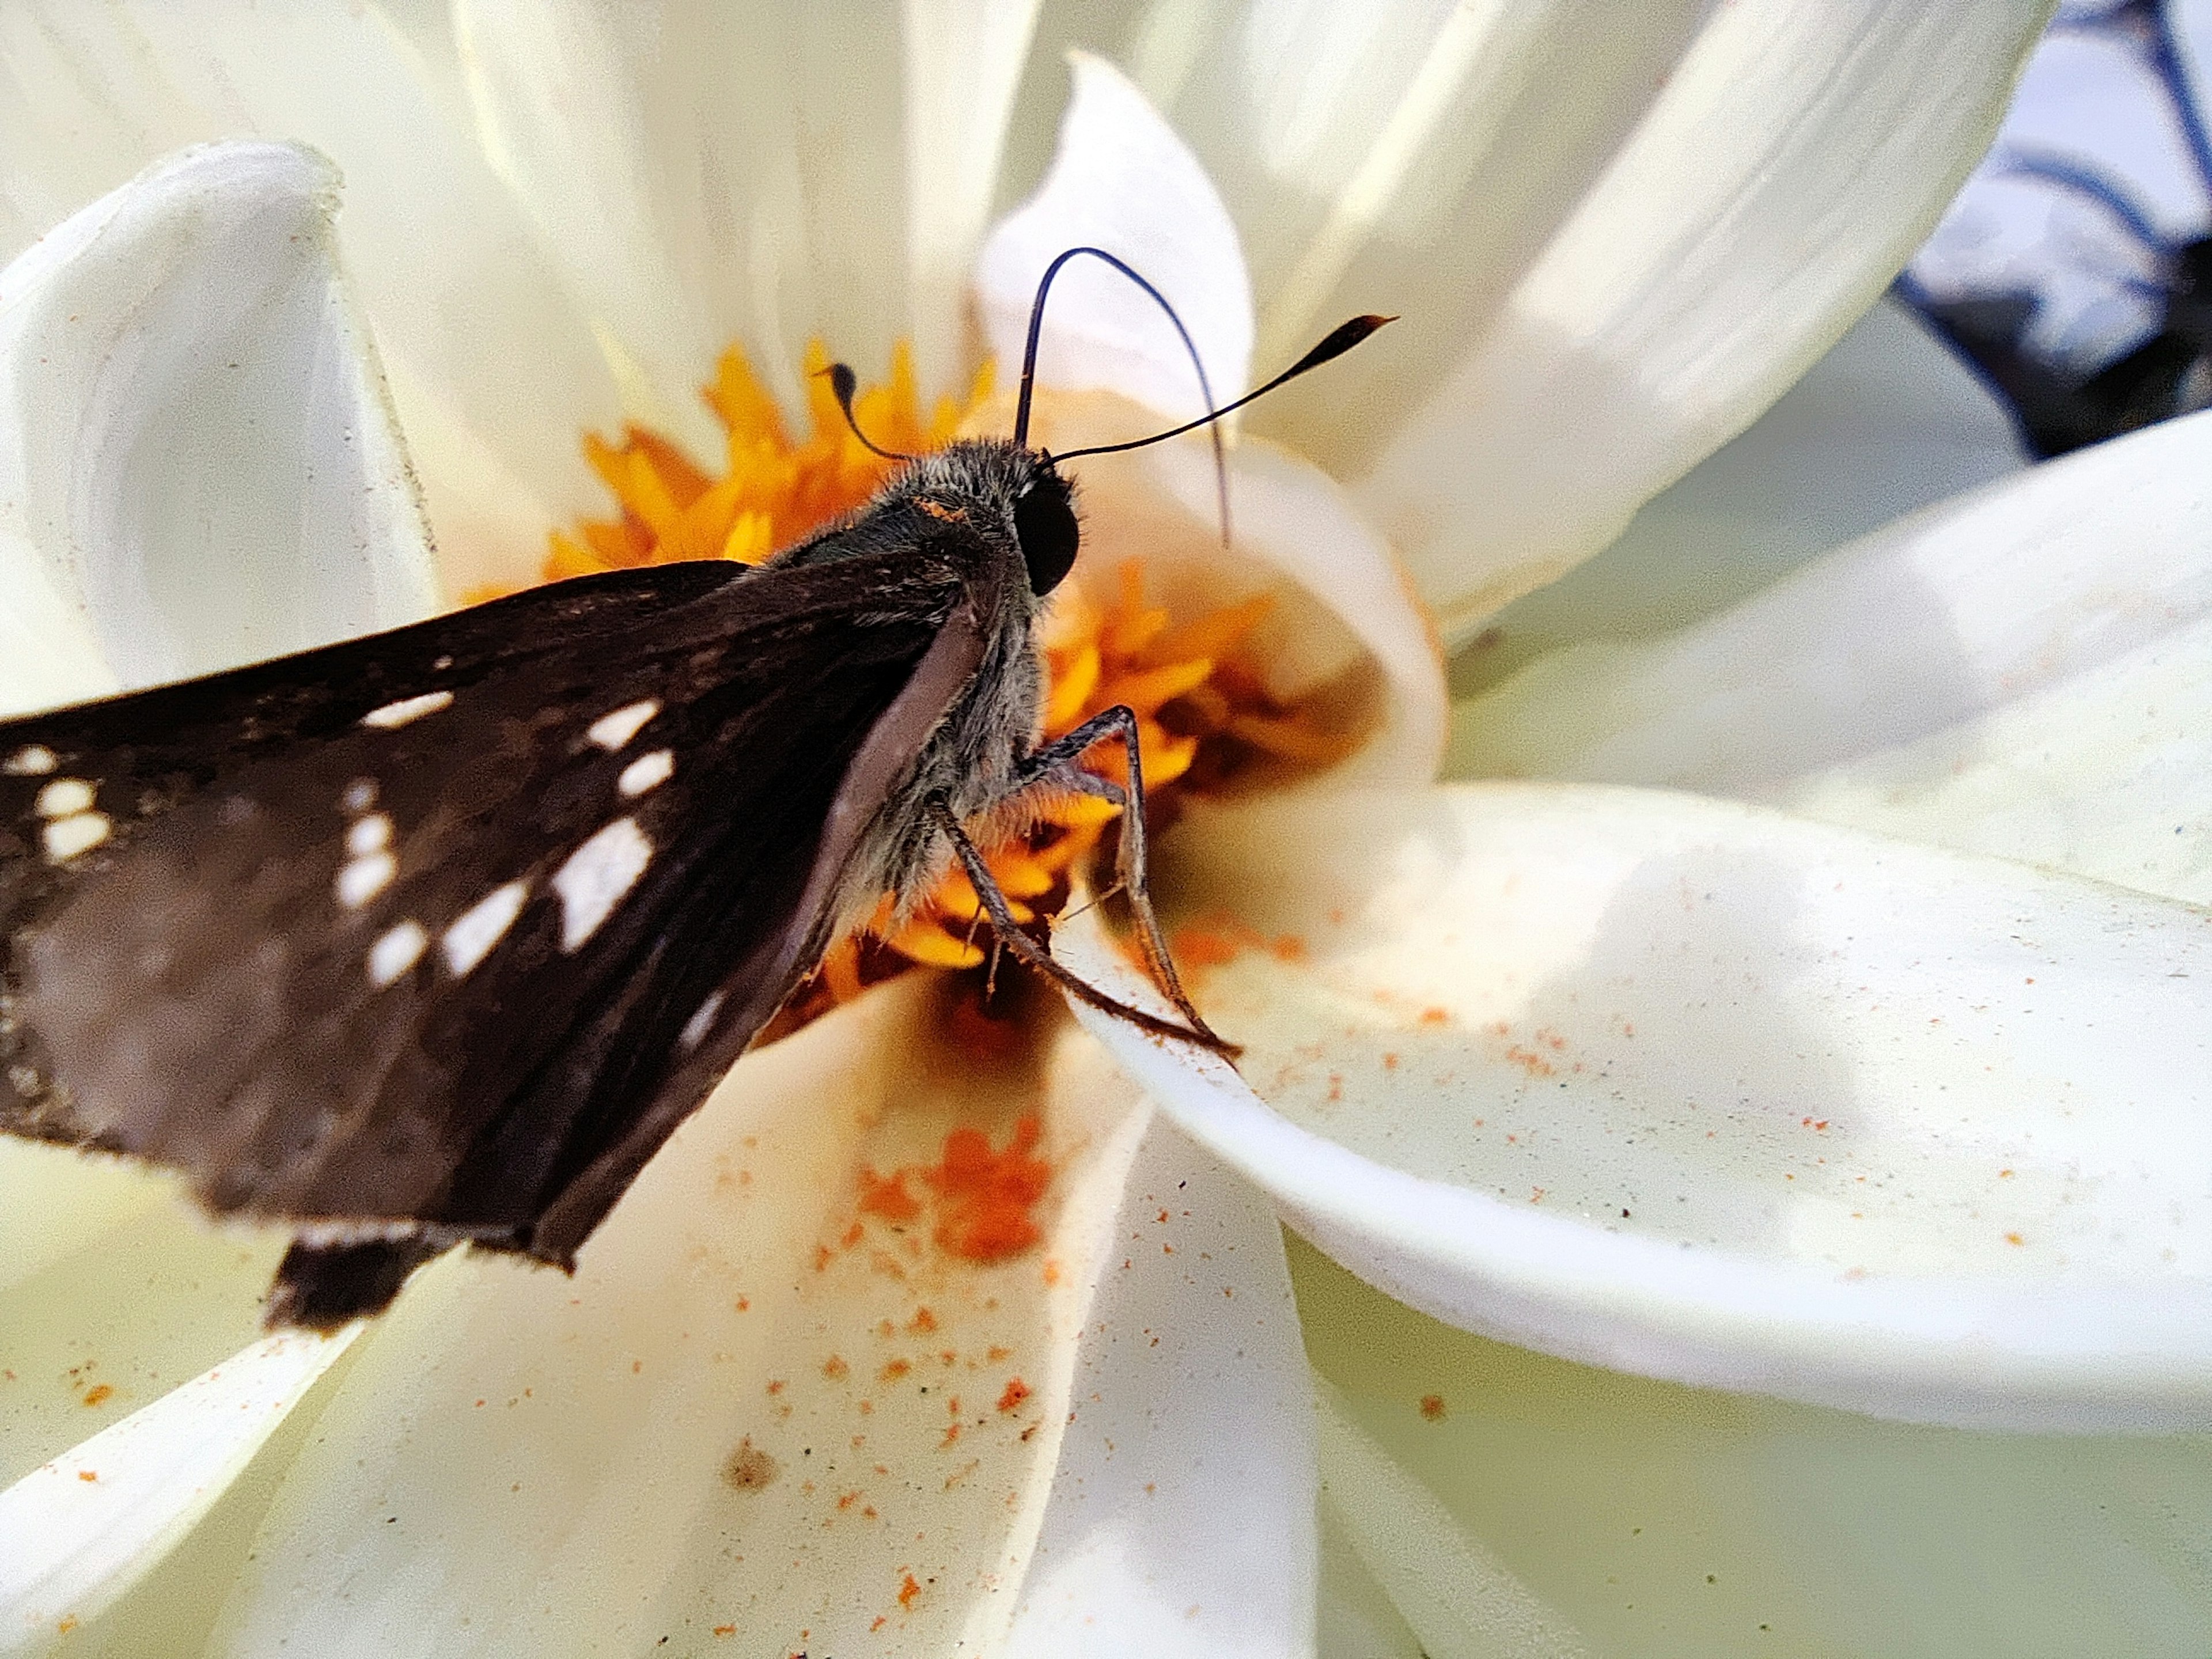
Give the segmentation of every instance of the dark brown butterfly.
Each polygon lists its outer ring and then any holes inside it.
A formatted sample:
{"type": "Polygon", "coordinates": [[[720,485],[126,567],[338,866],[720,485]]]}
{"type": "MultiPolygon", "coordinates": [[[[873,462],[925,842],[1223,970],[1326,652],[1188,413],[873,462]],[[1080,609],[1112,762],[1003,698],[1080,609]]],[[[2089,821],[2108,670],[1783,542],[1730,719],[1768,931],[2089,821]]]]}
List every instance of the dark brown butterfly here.
{"type": "MultiPolygon", "coordinates": [[[[329,1327],[387,1305],[414,1267],[463,1241],[562,1266],[848,924],[887,893],[918,895],[949,854],[964,861],[1003,945],[1077,995],[1162,1035],[1224,1049],[1179,986],[1145,890],[1141,775],[1133,714],[1118,708],[1041,749],[1036,617],[1080,544],[1070,483],[1025,440],[1042,305],[1066,253],[1039,285],[1015,434],[915,459],[855,514],[753,569],[723,562],[667,564],[562,582],[396,630],[217,675],[0,724],[0,1129],[137,1156],[181,1169],[210,1210],[295,1224],[269,1306],[270,1323],[329,1327]],[[1126,739],[1129,769],[1119,870],[1156,975],[1185,1024],[1126,1006],[1073,978],[1015,923],[965,830],[1035,787],[1125,794],[1075,763],[1103,738],[1126,739]]],[[[1384,319],[1349,322],[1254,397],[1356,344],[1384,319]]]]}

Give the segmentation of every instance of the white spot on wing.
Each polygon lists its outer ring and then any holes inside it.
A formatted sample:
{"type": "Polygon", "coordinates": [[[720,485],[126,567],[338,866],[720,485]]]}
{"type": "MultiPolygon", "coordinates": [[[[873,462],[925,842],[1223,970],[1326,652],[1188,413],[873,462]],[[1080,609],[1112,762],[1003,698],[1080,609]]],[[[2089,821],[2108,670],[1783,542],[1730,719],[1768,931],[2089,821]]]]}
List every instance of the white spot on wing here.
{"type": "Polygon", "coordinates": [[[349,814],[365,812],[376,803],[377,787],[374,780],[356,779],[348,786],[342,797],[343,808],[349,814]]]}
{"type": "Polygon", "coordinates": [[[428,936],[421,926],[411,919],[398,923],[380,937],[371,947],[368,960],[368,972],[372,984],[379,988],[389,987],[416,963],[428,945],[428,936]]]}
{"type": "Polygon", "coordinates": [[[378,813],[362,818],[349,828],[346,842],[349,853],[358,858],[386,850],[390,845],[393,823],[387,815],[378,813]]]}
{"type": "Polygon", "coordinates": [[[36,811],[40,817],[58,818],[89,811],[94,800],[94,787],[84,780],[70,778],[57,780],[46,785],[40,791],[36,802],[36,811]]]}
{"type": "Polygon", "coordinates": [[[54,772],[58,763],[54,751],[44,745],[33,744],[18,749],[0,764],[0,771],[11,775],[42,775],[54,772]]]}
{"type": "Polygon", "coordinates": [[[107,839],[112,823],[106,814],[97,811],[83,811],[50,821],[44,826],[43,841],[49,861],[58,863],[78,855],[107,839]]]}
{"type": "Polygon", "coordinates": [[[382,729],[395,729],[451,706],[454,696],[451,691],[439,690],[394,702],[371,711],[361,718],[361,725],[382,729]]]}
{"type": "Polygon", "coordinates": [[[509,928],[520,913],[527,895],[527,883],[515,879],[493,890],[456,920],[442,936],[441,945],[448,968],[456,977],[465,976],[479,963],[509,928]]]}
{"type": "Polygon", "coordinates": [[[396,863],[390,854],[380,851],[351,860],[342,867],[336,880],[336,893],[341,903],[349,908],[360,908],[391,882],[396,872],[396,863]]]}
{"type": "Polygon", "coordinates": [[[586,734],[590,740],[611,753],[619,750],[660,712],[662,705],[656,700],[647,699],[625,706],[599,717],[587,729],[586,734]]]}
{"type": "Polygon", "coordinates": [[[604,827],[570,855],[551,880],[563,903],[562,950],[567,953],[579,948],[599,927],[644,872],[652,857],[653,846],[632,817],[622,817],[604,827]]]}
{"type": "Polygon", "coordinates": [[[690,1018],[679,1036],[679,1045],[682,1050],[688,1053],[696,1048],[710,1030],[724,1000],[722,993],[718,991],[707,998],[690,1018]]]}
{"type": "Polygon", "coordinates": [[[663,749],[649,752],[629,763],[620,775],[618,787],[621,793],[629,799],[641,796],[667,780],[674,771],[672,750],[663,749]]]}

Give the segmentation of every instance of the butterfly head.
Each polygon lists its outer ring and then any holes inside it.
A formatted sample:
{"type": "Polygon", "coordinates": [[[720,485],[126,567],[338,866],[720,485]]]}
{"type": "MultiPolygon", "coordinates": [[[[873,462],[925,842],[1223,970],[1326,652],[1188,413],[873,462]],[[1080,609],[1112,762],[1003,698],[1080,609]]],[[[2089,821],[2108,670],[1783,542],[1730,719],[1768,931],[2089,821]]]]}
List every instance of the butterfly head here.
{"type": "Polygon", "coordinates": [[[1032,451],[1030,458],[1036,464],[1028,479],[1018,489],[1013,503],[1013,526],[1034,594],[1040,599],[1052,592],[1069,574],[1079,549],[1080,532],[1073,507],[1072,484],[1057,472],[1048,455],[1032,451]]]}

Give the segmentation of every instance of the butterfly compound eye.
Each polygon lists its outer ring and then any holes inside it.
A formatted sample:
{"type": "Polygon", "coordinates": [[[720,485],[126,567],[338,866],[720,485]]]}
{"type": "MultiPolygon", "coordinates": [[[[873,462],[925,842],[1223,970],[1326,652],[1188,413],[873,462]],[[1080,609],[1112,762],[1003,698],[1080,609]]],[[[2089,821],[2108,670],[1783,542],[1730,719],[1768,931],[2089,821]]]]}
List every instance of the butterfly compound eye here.
{"type": "Polygon", "coordinates": [[[1041,598],[1048,593],[1066,576],[1077,556],[1080,536],[1066,483],[1058,477],[1047,476],[1017,499],[1014,513],[1015,531],[1023,552],[1033,593],[1041,598]]]}

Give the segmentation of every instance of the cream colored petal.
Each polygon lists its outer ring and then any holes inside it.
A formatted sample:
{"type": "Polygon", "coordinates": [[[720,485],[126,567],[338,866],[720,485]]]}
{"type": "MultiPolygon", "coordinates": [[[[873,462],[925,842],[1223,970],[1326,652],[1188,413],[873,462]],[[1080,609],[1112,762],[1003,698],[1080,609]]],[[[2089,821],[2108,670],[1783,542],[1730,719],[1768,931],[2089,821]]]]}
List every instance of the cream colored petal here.
{"type": "Polygon", "coordinates": [[[1188,143],[1234,216],[1249,259],[1260,309],[1259,372],[1282,366],[1343,317],[1377,310],[1402,312],[1402,323],[1340,371],[1334,388],[1313,382],[1284,390],[1249,413],[1250,425],[1343,474],[1364,466],[1395,422],[1437,383],[1637,124],[1708,9],[1696,0],[1622,8],[1592,0],[1459,5],[1446,0],[1376,0],[1352,7],[1325,0],[1167,0],[1132,9],[1052,8],[1041,21],[1030,97],[1011,149],[1014,177],[1041,171],[1052,135],[1035,106],[1070,47],[1112,56],[1188,143]]]}
{"type": "Polygon", "coordinates": [[[426,615],[435,592],[421,509],[372,350],[334,262],[330,228],[336,182],[326,163],[293,147],[242,143],[188,150],[83,210],[0,272],[0,611],[10,637],[3,696],[17,708],[252,661],[426,615]]]}
{"type": "Polygon", "coordinates": [[[999,184],[1001,152],[1014,97],[1027,57],[1041,0],[903,0],[902,20],[905,60],[907,258],[909,331],[923,387],[954,390],[968,368],[965,336],[970,268],[984,235],[999,184]]]}
{"type": "Polygon", "coordinates": [[[1123,1188],[1121,1207],[1092,1272],[1098,1281],[1076,1360],[1073,1416],[1063,1437],[1044,1520],[1002,1654],[1059,1659],[1079,1656],[1266,1659],[1310,1651],[1315,1595],[1316,1487],[1311,1389],[1283,1261],[1280,1228],[1267,1199],[1162,1119],[1152,1118],[1123,1188]]]}
{"type": "Polygon", "coordinates": [[[0,103],[0,204],[14,206],[23,240],[184,143],[234,136],[305,142],[334,160],[346,183],[337,229],[345,265],[373,327],[422,480],[449,592],[534,574],[552,519],[603,506],[576,448],[580,428],[611,424],[619,408],[592,334],[532,239],[527,222],[478,150],[443,8],[406,7],[403,19],[378,5],[270,8],[245,0],[123,0],[94,7],[57,1],[11,7],[0,21],[0,67],[15,95],[0,103]],[[471,486],[477,454],[489,447],[506,476],[507,513],[488,518],[471,486]]]}
{"type": "Polygon", "coordinates": [[[1480,1542],[1464,1534],[1443,1504],[1413,1475],[1401,1467],[1350,1416],[1337,1390],[1323,1381],[1319,1402],[1325,1512],[1337,1521],[1363,1565],[1386,1588],[1398,1610],[1419,1635],[1421,1650],[1437,1659],[1576,1659],[1591,1651],[1573,1628],[1480,1542]]]}
{"type": "Polygon", "coordinates": [[[2212,503],[2201,482],[2212,461],[2212,416],[2198,415],[2077,453],[1929,509],[1846,546],[1745,603],[1674,635],[1641,642],[1594,641],[1537,662],[1499,688],[1455,709],[1451,769],[1462,775],[1538,775],[1774,795],[1810,773],[1920,740],[2116,666],[2134,652],[2178,648],[2184,631],[2212,611],[2212,503]]]}
{"type": "Polygon", "coordinates": [[[878,373],[908,320],[896,282],[915,244],[905,204],[907,129],[897,115],[908,53],[902,28],[873,8],[799,3],[729,7],[696,0],[613,6],[578,0],[459,0],[454,15],[481,138],[595,330],[630,416],[648,421],[709,456],[720,438],[696,392],[723,346],[740,340],[789,408],[799,408],[804,341],[816,335],[866,374],[878,373]]]}
{"type": "Polygon", "coordinates": [[[11,1206],[0,1243],[6,1253],[0,1304],[0,1484],[13,1480],[76,1443],[140,1410],[254,1339],[259,1331],[262,1297],[286,1241],[251,1230],[218,1231],[164,1177],[55,1148],[9,1144],[0,1164],[11,1206]]]}
{"type": "MultiPolygon", "coordinates": [[[[2212,1421],[2212,1020],[2203,1002],[2212,927],[2204,912],[1999,862],[1963,859],[1691,797],[1573,787],[1497,785],[1191,814],[1170,842],[1160,878],[1225,908],[1221,936],[1251,946],[1205,978],[1197,999],[1220,1030],[1246,1045],[1243,1076],[1087,1014],[1085,1020],[1186,1129],[1273,1194],[1291,1224],[1370,1280],[1454,1323],[1593,1364],[1905,1418],[1987,1425],[2143,1428],[2212,1421]]],[[[1065,929],[1070,965],[1127,981],[1065,929]]]]}
{"type": "Polygon", "coordinates": [[[1453,1330],[1401,1306],[1297,1243],[1291,1254],[1310,1350],[1349,1419],[1390,1462],[1397,1482],[1418,1482],[1461,1531],[1576,1624],[1596,1654],[1746,1659],[1777,1654],[1852,1655],[1856,1659],[2123,1653],[2185,1659],[2201,1645],[2212,1571],[2200,1541],[2212,1504],[2212,1440],[2202,1434],[2157,1437],[2000,1434],[1883,1422],[1811,1407],[1681,1387],[1588,1369],[1453,1330]]]}
{"type": "MultiPolygon", "coordinates": [[[[913,978],[748,1058],[584,1249],[576,1277],[455,1256],[423,1273],[373,1332],[272,1506],[215,1638],[221,1652],[455,1653],[714,1649],[718,1629],[736,1651],[916,1654],[992,1645],[1014,1620],[1041,1534],[1074,1585],[1105,1547],[1057,1475],[1065,1462],[1092,1500],[1143,1523],[1128,1478],[1152,1466],[1161,1512],[1186,1527],[1205,1477],[1148,1445],[1146,1400],[1162,1379],[1121,1357],[1152,1323],[1165,1358],[1200,1393],[1234,1379],[1197,1310],[1246,1304],[1250,1357],[1274,1356],[1258,1396],[1279,1401],[1218,1465],[1247,1476],[1250,1516],[1286,1505],[1310,1527],[1311,1492],[1291,1457],[1302,1431],[1280,1379],[1291,1348],[1279,1259],[1251,1218],[1130,1224],[1158,1247],[1179,1224],[1237,1255],[1147,1263],[1143,1291],[1096,1285],[1093,1269],[1111,1261],[1130,1169],[1218,1185],[1199,1155],[1145,1145],[1147,1118],[1093,1048],[1072,1040],[1048,1054],[962,1042],[938,984],[913,978]],[[962,1258],[967,1225],[913,1166],[939,1164],[951,1129],[976,1127],[1003,1149],[1025,1112],[1039,1114],[1051,1182],[1036,1210],[1042,1237],[994,1262],[962,1258]],[[883,1193],[864,1207],[866,1169],[902,1176],[911,1217],[883,1193]],[[1095,1443],[1090,1413],[1126,1430],[1095,1443]]],[[[1132,1532],[1121,1563],[1135,1583],[1154,1557],[1132,1532]]],[[[1269,1535],[1295,1544],[1279,1515],[1269,1535]]]]}
{"type": "Polygon", "coordinates": [[[1759,793],[1801,816],[1905,838],[2060,868],[2198,904],[2212,905],[2212,618],[2201,617],[2113,660],[1917,740],[1814,772],[1759,793]]]}
{"type": "Polygon", "coordinates": [[[1421,1659],[1421,1642],[1357,1553],[1342,1525],[1332,1516],[1330,1505],[1323,1500],[1321,1527],[1321,1568],[1316,1633],[1317,1651],[1329,1659],[1421,1659]]]}
{"type": "Polygon", "coordinates": [[[1346,475],[1364,469],[1395,426],[1437,386],[1635,128],[1695,34],[1706,8],[1692,0],[1625,9],[1578,1],[1457,5],[1417,0],[1346,7],[1317,0],[1264,0],[1246,6],[1153,6],[1127,45],[1134,73],[1188,137],[1234,210],[1250,252],[1261,309],[1261,363],[1285,362],[1342,317],[1376,310],[1402,313],[1401,325],[1345,367],[1337,390],[1311,384],[1286,390],[1252,413],[1253,425],[1346,475]]]}
{"type": "MultiPolygon", "coordinates": [[[[1135,453],[1078,459],[1066,469],[1078,482],[1085,538],[1073,583],[1096,598],[1108,599],[1129,561],[1140,563],[1148,597],[1182,620],[1262,591],[1276,595],[1277,604],[1249,640],[1270,692],[1286,702],[1334,690],[1346,714],[1372,715],[1358,752],[1316,780],[1328,788],[1417,783],[1433,776],[1447,717],[1441,659],[1429,619],[1392,552],[1364,523],[1343,491],[1310,463],[1265,441],[1246,441],[1228,452],[1227,489],[1233,540],[1223,548],[1213,452],[1201,434],[1135,453]]],[[[1150,430],[1148,410],[1109,394],[1057,394],[1038,400],[1031,437],[1049,449],[1109,442],[1150,430]]],[[[1003,396],[979,415],[979,426],[1003,429],[1007,401],[1003,396]]]]}
{"type": "Polygon", "coordinates": [[[2038,8],[1998,2],[1934,13],[1862,3],[1809,8],[1779,0],[1757,0],[1715,10],[1621,151],[1470,348],[1375,462],[1359,492],[1443,617],[1449,637],[1463,638],[1503,604],[1562,573],[1613,539],[1644,501],[1748,423],[1841,334],[1915,247],[1994,131],[2015,64],[2036,34],[2038,8]]]}
{"type": "MultiPolygon", "coordinates": [[[[1136,88],[1104,59],[1079,52],[1072,60],[1075,86],[1051,170],[1035,195],[994,228],[977,259],[975,285],[990,349],[1010,382],[1018,371],[1037,284],[1052,260],[1071,246],[1095,246],[1127,263],[1170,301],[1188,335],[1218,403],[1246,390],[1252,347],[1251,296],[1236,228],[1199,162],[1136,88]]],[[[1142,290],[1098,260],[1074,260],[1054,283],[1036,369],[1042,386],[1114,392],[1173,419],[1188,419],[1206,410],[1196,371],[1171,321],[1142,290]]]]}
{"type": "Polygon", "coordinates": [[[266,1338],[24,1477],[0,1494],[0,1534],[10,1541],[0,1561],[0,1642],[10,1654],[46,1652],[81,1623],[93,1620],[160,1562],[218,1498],[291,1410],[346,1349],[355,1333],[351,1329],[333,1338],[294,1333],[266,1338]]]}
{"type": "Polygon", "coordinates": [[[1638,637],[1686,626],[1743,600],[1820,554],[1909,513],[2018,471],[2027,463],[2008,410],[1914,313],[1887,299],[1874,307],[1759,421],[1644,507],[1624,533],[1593,559],[1500,611],[1454,665],[1455,690],[1463,696],[1498,683],[1543,653],[1589,639],[1638,637]]]}

